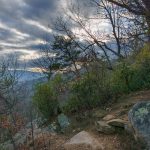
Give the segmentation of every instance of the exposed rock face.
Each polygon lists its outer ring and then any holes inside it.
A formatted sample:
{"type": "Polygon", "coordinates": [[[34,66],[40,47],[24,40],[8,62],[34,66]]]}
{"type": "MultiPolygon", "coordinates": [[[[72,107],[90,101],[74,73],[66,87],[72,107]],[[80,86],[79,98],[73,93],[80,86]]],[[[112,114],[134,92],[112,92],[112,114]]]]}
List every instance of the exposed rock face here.
{"type": "Polygon", "coordinates": [[[83,131],[79,133],[73,137],[66,143],[64,145],[65,150],[103,150],[103,146],[93,137],[87,132],[85,131],[83,131]]]}
{"type": "Polygon", "coordinates": [[[129,112],[128,117],[131,124],[134,130],[135,134],[136,137],[143,140],[148,144],[148,148],[150,149],[150,101],[142,101],[144,102],[140,102],[134,105],[133,107],[129,112]]]}
{"type": "Polygon", "coordinates": [[[107,122],[109,126],[110,125],[116,127],[124,128],[127,123],[126,121],[119,119],[113,119],[107,122]]]}
{"type": "Polygon", "coordinates": [[[97,131],[107,134],[111,134],[115,132],[115,129],[111,126],[106,123],[107,122],[101,121],[97,121],[96,123],[96,127],[97,131]]]}

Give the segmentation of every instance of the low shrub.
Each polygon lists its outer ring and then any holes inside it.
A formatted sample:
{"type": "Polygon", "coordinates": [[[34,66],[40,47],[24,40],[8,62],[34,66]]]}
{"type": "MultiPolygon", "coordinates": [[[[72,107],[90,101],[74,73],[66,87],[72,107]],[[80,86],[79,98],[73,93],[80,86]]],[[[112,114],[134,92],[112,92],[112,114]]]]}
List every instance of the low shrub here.
{"type": "Polygon", "coordinates": [[[47,118],[56,114],[56,110],[58,106],[57,96],[53,89],[49,83],[44,83],[46,84],[39,85],[36,87],[36,91],[33,97],[33,102],[37,107],[40,112],[47,118]]]}
{"type": "Polygon", "coordinates": [[[132,82],[132,85],[134,90],[145,89],[146,89],[150,88],[150,48],[147,44],[139,53],[136,57],[135,62],[132,66],[134,70],[135,74],[134,72],[134,75],[132,82]]]}
{"type": "Polygon", "coordinates": [[[77,111],[87,109],[91,109],[98,106],[103,106],[107,103],[109,103],[112,98],[112,95],[110,81],[108,77],[107,79],[108,74],[107,70],[104,64],[99,64],[99,66],[96,62],[96,64],[92,64],[92,66],[90,66],[90,72],[87,73],[82,76],[77,82],[73,82],[70,87],[70,96],[68,102],[68,103],[65,107],[66,110],[71,112],[73,111],[77,111]],[[98,65],[96,68],[95,65],[98,65]],[[96,69],[98,70],[95,70],[96,69]]]}
{"type": "Polygon", "coordinates": [[[113,89],[114,93],[121,94],[128,93],[134,91],[140,90],[142,89],[146,89],[150,88],[150,51],[149,47],[146,46],[137,54],[133,63],[129,63],[127,59],[120,62],[115,67],[114,71],[112,75],[112,81],[113,89]]]}
{"type": "Polygon", "coordinates": [[[119,62],[115,67],[111,77],[112,86],[112,90],[114,94],[118,95],[122,95],[124,93],[128,93],[130,92],[132,87],[131,88],[131,84],[134,72],[130,65],[131,64],[126,63],[128,62],[123,61],[121,62],[119,62]]]}
{"type": "Polygon", "coordinates": [[[58,97],[60,90],[62,86],[62,79],[60,75],[56,75],[56,77],[52,80],[47,83],[38,85],[37,84],[33,98],[33,103],[44,117],[49,118],[57,114],[57,112],[59,108],[58,97]]]}

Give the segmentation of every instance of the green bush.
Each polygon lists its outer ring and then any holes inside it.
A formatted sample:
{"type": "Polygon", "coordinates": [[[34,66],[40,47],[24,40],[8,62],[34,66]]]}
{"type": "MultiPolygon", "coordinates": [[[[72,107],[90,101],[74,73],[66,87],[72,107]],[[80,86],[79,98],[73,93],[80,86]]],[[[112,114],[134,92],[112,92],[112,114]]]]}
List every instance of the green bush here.
{"type": "Polygon", "coordinates": [[[33,102],[34,104],[38,109],[44,116],[44,117],[49,118],[55,115],[57,115],[57,111],[59,107],[58,98],[59,92],[62,85],[62,79],[60,75],[56,75],[56,77],[52,80],[47,83],[39,85],[36,86],[35,92],[33,98],[33,102]]]}
{"type": "Polygon", "coordinates": [[[106,68],[105,65],[100,62],[100,64],[95,63],[90,66],[90,72],[89,72],[85,74],[77,81],[73,82],[70,88],[71,89],[70,93],[70,97],[68,103],[65,107],[66,110],[69,111],[77,111],[87,109],[91,109],[98,106],[102,106],[109,102],[112,98],[111,86],[110,83],[109,78],[107,78],[108,73],[106,68]]]}
{"type": "Polygon", "coordinates": [[[146,45],[136,56],[133,63],[129,63],[127,59],[122,61],[118,64],[116,66],[112,75],[112,78],[113,92],[119,95],[130,92],[139,90],[144,89],[150,88],[150,51],[148,47],[146,45]]]}
{"type": "Polygon", "coordinates": [[[131,84],[134,72],[132,68],[131,69],[131,65],[124,61],[123,61],[121,62],[120,62],[116,65],[112,74],[111,81],[112,79],[112,89],[114,94],[119,95],[124,94],[122,93],[127,93],[131,91],[131,84]]]}
{"type": "Polygon", "coordinates": [[[135,91],[139,90],[146,89],[150,88],[150,61],[148,64],[147,62],[144,66],[144,64],[139,67],[135,69],[134,68],[134,72],[132,80],[130,84],[131,86],[131,91],[135,91]]]}
{"type": "Polygon", "coordinates": [[[133,70],[134,70],[134,74],[132,82],[132,87],[134,90],[145,89],[150,88],[150,48],[146,46],[145,46],[136,57],[135,62],[132,66],[133,70]]]}
{"type": "Polygon", "coordinates": [[[57,96],[53,89],[49,83],[45,83],[47,84],[38,85],[36,88],[36,91],[33,97],[33,102],[37,107],[40,112],[47,118],[56,114],[56,110],[58,106],[57,97],[57,96]]]}

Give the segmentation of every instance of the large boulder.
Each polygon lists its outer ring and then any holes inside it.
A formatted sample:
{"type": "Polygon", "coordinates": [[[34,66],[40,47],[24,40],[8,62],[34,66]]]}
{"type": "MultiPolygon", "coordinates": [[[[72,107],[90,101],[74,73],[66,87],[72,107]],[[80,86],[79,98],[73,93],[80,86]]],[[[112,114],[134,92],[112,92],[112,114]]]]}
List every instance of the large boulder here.
{"type": "Polygon", "coordinates": [[[102,145],[93,137],[87,132],[85,131],[83,131],[79,133],[73,137],[66,143],[64,145],[64,149],[67,150],[102,150],[104,149],[102,145]]]}
{"type": "Polygon", "coordinates": [[[107,134],[111,134],[115,132],[115,128],[109,125],[104,121],[98,121],[95,123],[97,131],[107,134]]]}
{"type": "Polygon", "coordinates": [[[135,135],[135,136],[137,139],[141,139],[143,141],[147,143],[148,147],[149,150],[150,148],[150,101],[142,101],[144,102],[139,102],[133,106],[133,108],[129,111],[128,116],[130,122],[134,131],[135,135]]]}

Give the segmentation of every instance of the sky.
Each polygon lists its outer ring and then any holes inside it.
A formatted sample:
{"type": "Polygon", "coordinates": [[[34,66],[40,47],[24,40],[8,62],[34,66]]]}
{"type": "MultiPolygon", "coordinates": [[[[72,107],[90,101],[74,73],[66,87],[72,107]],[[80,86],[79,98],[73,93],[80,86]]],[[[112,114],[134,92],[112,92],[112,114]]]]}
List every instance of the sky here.
{"type": "Polygon", "coordinates": [[[28,60],[29,59],[33,56],[37,55],[37,52],[40,47],[41,43],[42,43],[46,40],[51,40],[51,39],[53,32],[50,26],[59,14],[61,10],[61,7],[65,6],[65,0],[0,0],[0,55],[1,57],[8,54],[15,54],[20,59],[28,60]]]}
{"type": "MultiPolygon", "coordinates": [[[[66,6],[67,8],[67,0],[0,0],[0,59],[5,56],[8,55],[16,55],[20,61],[25,62],[30,62],[32,58],[33,59],[39,57],[38,53],[40,49],[45,41],[51,41],[53,36],[54,32],[52,25],[60,15],[63,17],[65,8],[67,12],[66,6]]],[[[88,14],[92,10],[86,10],[85,4],[87,4],[87,0],[80,0],[81,7],[84,12],[88,14]]],[[[79,0],[71,0],[76,3],[79,0]]]]}

